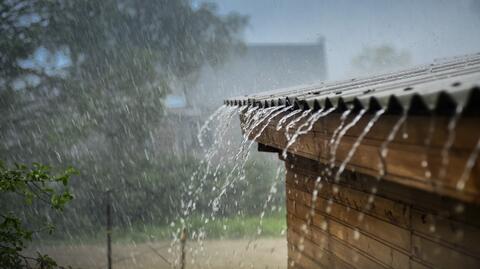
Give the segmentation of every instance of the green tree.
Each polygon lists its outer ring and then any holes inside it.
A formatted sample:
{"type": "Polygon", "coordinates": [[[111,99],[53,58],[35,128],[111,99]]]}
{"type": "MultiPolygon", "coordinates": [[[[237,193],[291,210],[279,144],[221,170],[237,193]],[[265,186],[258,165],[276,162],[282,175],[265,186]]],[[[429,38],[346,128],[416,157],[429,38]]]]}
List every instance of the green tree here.
{"type": "MultiPolygon", "coordinates": [[[[163,98],[179,81],[183,84],[194,82],[200,68],[205,64],[216,65],[221,64],[229,54],[242,48],[242,30],[247,22],[246,18],[237,14],[219,15],[214,6],[210,4],[195,6],[188,0],[106,0],[102,1],[92,0],[75,1],[59,0],[42,1],[28,0],[3,0],[4,5],[19,9],[10,16],[18,23],[4,24],[0,30],[3,37],[4,31],[17,32],[13,28],[27,20],[34,21],[25,25],[21,30],[28,32],[31,44],[13,34],[1,44],[8,47],[13,49],[7,55],[11,61],[0,63],[2,70],[20,69],[22,73],[8,72],[2,73],[2,79],[14,81],[20,76],[26,83],[0,84],[0,103],[4,103],[0,125],[0,158],[22,163],[34,161],[53,165],[72,162],[82,173],[82,181],[73,181],[72,186],[77,198],[75,205],[76,213],[66,220],[74,222],[81,216],[90,220],[83,222],[90,226],[91,222],[101,223],[102,212],[91,211],[101,203],[101,190],[110,189],[118,196],[117,202],[132,201],[131,197],[145,197],[145,193],[158,193],[158,189],[151,190],[152,186],[172,185],[187,178],[186,172],[193,162],[185,164],[181,158],[162,156],[152,161],[149,146],[155,138],[152,131],[160,125],[164,112],[163,98]],[[161,181],[171,181],[152,184],[146,177],[161,181]],[[59,69],[58,59],[67,62],[59,69]],[[24,54],[16,53],[14,49],[25,49],[24,54]],[[172,168],[166,169],[164,164],[172,163],[172,168]],[[41,71],[42,76],[30,77],[41,71]],[[43,56],[49,60],[39,61],[43,56]],[[29,9],[18,8],[29,5],[29,9]]],[[[138,201],[134,203],[123,203],[117,207],[124,223],[130,223],[131,218],[144,219],[136,214],[141,206],[138,201]]]]}
{"type": "Polygon", "coordinates": [[[77,172],[71,167],[58,175],[52,175],[49,167],[35,163],[31,168],[24,165],[17,164],[12,168],[7,167],[4,163],[0,161],[0,199],[1,203],[0,224],[0,268],[58,268],[56,262],[48,256],[38,253],[36,257],[26,256],[23,252],[35,234],[44,231],[51,233],[55,227],[50,223],[39,224],[44,222],[37,214],[29,214],[21,219],[19,211],[19,205],[29,208],[33,208],[35,203],[41,203],[57,211],[61,211],[68,202],[73,198],[67,186],[71,175],[77,172]]]}

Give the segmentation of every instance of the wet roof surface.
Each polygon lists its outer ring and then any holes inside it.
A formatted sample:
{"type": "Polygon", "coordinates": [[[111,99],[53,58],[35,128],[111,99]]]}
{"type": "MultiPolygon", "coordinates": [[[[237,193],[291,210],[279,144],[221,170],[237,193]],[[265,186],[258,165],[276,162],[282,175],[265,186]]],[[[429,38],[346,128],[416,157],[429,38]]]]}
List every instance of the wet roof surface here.
{"type": "Polygon", "coordinates": [[[293,105],[297,108],[304,109],[323,109],[333,107],[343,110],[351,108],[359,110],[364,109],[371,111],[386,109],[388,113],[399,113],[405,110],[412,114],[452,114],[456,111],[461,111],[465,114],[480,115],[480,52],[478,54],[463,56],[435,62],[431,64],[416,67],[397,72],[349,80],[330,82],[322,82],[314,85],[302,86],[265,92],[246,96],[236,97],[225,100],[225,104],[238,106],[251,105],[265,107],[284,105],[293,105]]]}

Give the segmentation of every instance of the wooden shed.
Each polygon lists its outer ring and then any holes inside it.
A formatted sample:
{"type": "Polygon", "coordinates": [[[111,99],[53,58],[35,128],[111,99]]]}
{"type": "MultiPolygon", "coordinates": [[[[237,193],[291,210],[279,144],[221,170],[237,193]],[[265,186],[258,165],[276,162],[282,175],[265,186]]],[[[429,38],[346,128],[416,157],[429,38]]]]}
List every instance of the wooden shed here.
{"type": "Polygon", "coordinates": [[[227,105],[240,106],[241,126],[250,138],[258,142],[258,150],[279,154],[286,167],[288,268],[480,268],[480,167],[478,155],[480,148],[480,54],[448,60],[395,73],[263,93],[226,100],[227,105]],[[252,128],[252,116],[261,110],[264,115],[256,119],[258,124],[252,128]]]}

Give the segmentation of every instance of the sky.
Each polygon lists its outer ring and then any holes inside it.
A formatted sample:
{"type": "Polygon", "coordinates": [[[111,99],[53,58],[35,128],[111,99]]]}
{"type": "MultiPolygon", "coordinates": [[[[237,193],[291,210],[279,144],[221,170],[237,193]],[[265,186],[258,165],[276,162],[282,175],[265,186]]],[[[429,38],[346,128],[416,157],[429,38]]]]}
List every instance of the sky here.
{"type": "Polygon", "coordinates": [[[245,33],[245,40],[249,43],[291,43],[314,42],[321,37],[325,38],[328,73],[328,79],[338,79],[345,78],[351,68],[352,58],[359,54],[364,47],[389,44],[400,50],[407,50],[412,57],[412,64],[416,65],[430,62],[436,59],[480,52],[480,0],[459,0],[455,1],[433,0],[406,0],[402,1],[384,0],[360,0],[354,1],[338,0],[334,1],[304,0],[215,0],[221,14],[226,14],[233,11],[250,16],[250,23],[245,33]]]}

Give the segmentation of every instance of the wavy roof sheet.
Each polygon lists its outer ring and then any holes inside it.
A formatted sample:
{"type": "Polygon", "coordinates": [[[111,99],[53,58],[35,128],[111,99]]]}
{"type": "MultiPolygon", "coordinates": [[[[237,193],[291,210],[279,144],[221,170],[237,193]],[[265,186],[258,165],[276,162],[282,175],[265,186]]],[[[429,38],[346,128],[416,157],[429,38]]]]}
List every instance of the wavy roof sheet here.
{"type": "Polygon", "coordinates": [[[388,113],[399,113],[405,109],[411,114],[452,114],[456,111],[461,111],[465,114],[480,114],[480,54],[476,54],[458,57],[397,72],[356,79],[332,82],[322,82],[318,84],[258,93],[251,95],[232,98],[225,100],[225,104],[238,106],[251,105],[265,107],[284,105],[293,105],[298,109],[317,109],[335,107],[340,110],[352,108],[356,110],[365,109],[372,111],[386,109],[388,113]]]}

